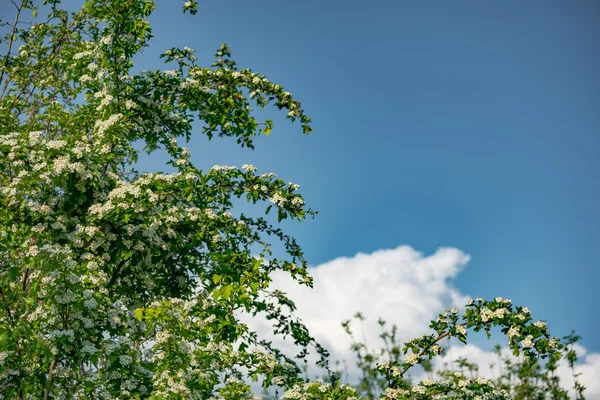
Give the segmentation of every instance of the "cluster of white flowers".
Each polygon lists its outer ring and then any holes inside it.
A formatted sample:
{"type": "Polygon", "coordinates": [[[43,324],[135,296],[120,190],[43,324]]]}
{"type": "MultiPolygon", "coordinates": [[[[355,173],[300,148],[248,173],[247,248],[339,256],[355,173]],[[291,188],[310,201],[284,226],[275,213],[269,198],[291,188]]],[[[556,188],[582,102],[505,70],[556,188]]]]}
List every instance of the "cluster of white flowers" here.
{"type": "Polygon", "coordinates": [[[46,147],[50,149],[60,149],[64,148],[67,144],[67,142],[63,140],[51,140],[46,143],[46,147]]]}
{"type": "Polygon", "coordinates": [[[79,79],[80,82],[83,83],[90,82],[94,80],[94,78],[86,74],[83,74],[79,79]]]}
{"type": "Polygon", "coordinates": [[[468,379],[462,379],[458,381],[457,386],[460,388],[464,388],[470,384],[470,383],[468,379]]]}
{"type": "Polygon", "coordinates": [[[112,43],[112,34],[111,36],[110,34],[105,36],[100,39],[100,43],[106,45],[111,45],[112,43]]]}
{"type": "Polygon", "coordinates": [[[71,153],[75,154],[76,158],[81,159],[85,154],[89,154],[91,151],[91,146],[87,142],[87,138],[83,137],[82,140],[75,142],[74,146],[71,149],[71,153]]]}
{"type": "Polygon", "coordinates": [[[515,316],[515,318],[516,318],[521,321],[523,321],[527,318],[524,314],[520,313],[515,316]]]}
{"type": "Polygon", "coordinates": [[[511,300],[509,299],[503,299],[502,297],[498,297],[494,299],[496,300],[494,301],[501,303],[506,303],[510,304],[511,302],[511,300]]]}
{"type": "Polygon", "coordinates": [[[76,53],[73,57],[74,60],[78,60],[88,56],[92,55],[92,52],[90,51],[84,51],[82,52],[76,53]]]}
{"type": "Polygon", "coordinates": [[[409,390],[403,389],[386,388],[385,391],[385,397],[383,397],[383,399],[388,400],[392,400],[404,398],[408,397],[411,393],[409,390]]]}
{"type": "Polygon", "coordinates": [[[532,324],[537,327],[545,330],[547,327],[546,323],[542,321],[536,321],[532,324]]]}
{"type": "Polygon", "coordinates": [[[497,308],[499,309],[493,311],[486,307],[482,307],[480,313],[480,314],[482,321],[486,322],[491,320],[494,318],[502,318],[506,315],[508,314],[508,309],[504,308],[497,308]]]}
{"type": "Polygon", "coordinates": [[[128,366],[133,360],[131,356],[127,355],[120,355],[119,357],[119,361],[121,365],[126,366],[128,366]]]}
{"type": "Polygon", "coordinates": [[[414,365],[418,363],[420,359],[420,357],[416,354],[409,354],[404,356],[404,362],[410,365],[414,365]]]}
{"type": "Polygon", "coordinates": [[[70,155],[65,155],[59,157],[54,160],[53,164],[53,168],[52,175],[57,176],[63,173],[64,171],[75,172],[79,173],[81,175],[85,175],[84,178],[89,178],[90,176],[88,170],[87,172],[86,167],[83,163],[77,162],[70,162],[70,155]]]}
{"type": "Polygon", "coordinates": [[[519,335],[520,328],[517,326],[511,326],[508,331],[507,334],[507,338],[508,336],[509,340],[513,338],[514,337],[519,335]]]}
{"type": "Polygon", "coordinates": [[[412,388],[411,387],[411,392],[418,395],[422,395],[426,393],[426,389],[420,386],[416,386],[412,388]]]}
{"type": "Polygon", "coordinates": [[[105,87],[102,91],[94,93],[94,97],[101,100],[99,105],[95,108],[99,111],[101,110],[108,105],[109,105],[114,98],[108,91],[105,87]]]}
{"type": "Polygon", "coordinates": [[[103,216],[115,208],[115,205],[111,202],[110,201],[105,203],[100,203],[91,205],[88,209],[88,212],[92,215],[97,215],[101,217],[103,216]]]}
{"type": "MultiPolygon", "coordinates": [[[[182,90],[183,89],[190,87],[200,87],[200,81],[191,78],[187,78],[181,82],[179,86],[182,90]]],[[[204,91],[210,91],[210,89],[205,87],[201,88],[204,91]]]]}
{"type": "Polygon", "coordinates": [[[435,384],[437,382],[432,379],[428,378],[425,378],[421,383],[421,385],[426,386],[430,386],[435,384]]]}
{"type": "Polygon", "coordinates": [[[79,225],[79,223],[76,227],[76,232],[81,234],[85,234],[87,236],[91,237],[95,235],[99,230],[100,229],[96,226],[89,226],[79,225]]]}
{"type": "Polygon", "coordinates": [[[139,197],[141,193],[141,189],[139,185],[135,184],[136,183],[130,184],[123,181],[118,187],[114,189],[107,195],[110,200],[116,200],[124,198],[129,194],[135,198],[139,197]]]}
{"type": "Polygon", "coordinates": [[[296,196],[292,198],[291,203],[292,205],[296,206],[300,206],[304,205],[304,201],[300,196],[296,196]]]}
{"type": "Polygon", "coordinates": [[[101,136],[111,127],[120,120],[123,116],[123,115],[119,113],[111,115],[107,120],[102,120],[96,121],[95,126],[97,130],[98,135],[101,136]]]}
{"type": "Polygon", "coordinates": [[[247,172],[254,172],[258,169],[253,165],[247,164],[243,164],[245,165],[242,165],[242,169],[247,172]]]}
{"type": "MultiPolygon", "coordinates": [[[[324,383],[320,378],[315,381],[295,385],[291,388],[285,391],[281,398],[282,399],[304,400],[317,399],[314,396],[318,395],[322,396],[322,394],[331,390],[332,386],[328,383],[324,383]]],[[[344,397],[345,400],[357,400],[356,391],[352,386],[345,384],[341,384],[338,389],[341,392],[348,393],[347,397],[344,397]]]]}
{"type": "Polygon", "coordinates": [[[84,300],[84,306],[89,309],[96,309],[98,304],[95,299],[91,298],[84,300]]]}
{"type": "Polygon", "coordinates": [[[486,378],[482,377],[477,377],[475,381],[478,384],[484,385],[485,384],[489,385],[493,387],[494,386],[492,382],[488,381],[486,378]]]}
{"type": "Polygon", "coordinates": [[[3,365],[5,361],[8,357],[10,354],[11,353],[7,351],[3,351],[1,352],[0,353],[0,365],[3,365]]]}
{"type": "Polygon", "coordinates": [[[213,220],[218,218],[218,215],[210,208],[206,208],[204,211],[204,212],[208,218],[213,220]]]}
{"type": "Polygon", "coordinates": [[[71,342],[75,339],[75,335],[73,331],[74,330],[68,329],[64,330],[55,330],[51,332],[50,331],[49,337],[52,339],[59,339],[63,337],[67,337],[71,342]]]}
{"type": "Polygon", "coordinates": [[[188,165],[190,161],[184,158],[180,158],[175,161],[175,165],[177,166],[181,166],[188,165]]]}
{"type": "Polygon", "coordinates": [[[68,290],[62,294],[56,295],[55,300],[60,304],[67,304],[71,303],[75,301],[75,295],[72,291],[68,290]]]}
{"type": "Polygon", "coordinates": [[[533,340],[533,336],[531,335],[527,335],[524,340],[522,340],[521,344],[524,348],[529,347],[533,347],[534,345],[533,340]]]}
{"type": "Polygon", "coordinates": [[[283,207],[287,201],[287,199],[282,196],[278,193],[276,193],[269,197],[269,201],[275,204],[279,207],[283,207]]]}
{"type": "Polygon", "coordinates": [[[37,256],[39,253],[39,248],[37,245],[33,244],[31,246],[30,244],[27,248],[26,256],[33,257],[37,256]]]}
{"type": "Polygon", "coordinates": [[[84,341],[81,351],[83,353],[93,354],[97,352],[97,349],[93,344],[86,340],[87,341],[84,341]]]}
{"type": "Polygon", "coordinates": [[[215,171],[228,171],[237,170],[237,167],[235,166],[228,166],[216,165],[211,168],[211,169],[215,171]]]}

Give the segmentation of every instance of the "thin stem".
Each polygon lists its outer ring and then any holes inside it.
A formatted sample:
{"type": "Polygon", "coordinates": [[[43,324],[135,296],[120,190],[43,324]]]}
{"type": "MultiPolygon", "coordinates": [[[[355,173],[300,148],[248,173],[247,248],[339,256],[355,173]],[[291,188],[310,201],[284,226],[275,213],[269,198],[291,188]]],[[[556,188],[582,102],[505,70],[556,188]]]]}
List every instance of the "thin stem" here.
{"type": "MultiPolygon", "coordinates": [[[[439,335],[434,342],[424,348],[417,356],[420,359],[426,352],[426,351],[441,340],[449,336],[450,336],[450,332],[446,332],[446,333],[439,335]]],[[[403,376],[412,366],[413,365],[408,365],[400,374],[400,376],[403,376]]],[[[467,322],[463,323],[458,326],[466,326],[467,322]]]]}
{"type": "Polygon", "coordinates": [[[54,358],[50,365],[49,369],[48,380],[47,386],[44,393],[44,400],[47,400],[51,389],[53,376],[53,372],[56,364],[56,358],[54,358]]]}
{"type": "MultiPolygon", "coordinates": [[[[21,11],[24,5],[25,1],[26,0],[22,0],[19,6],[14,5],[17,7],[17,12],[13,23],[9,42],[7,51],[4,62],[5,67],[10,57],[12,46],[14,42],[16,29],[21,11]]],[[[4,86],[2,93],[0,95],[0,101],[4,96],[5,92],[8,87],[8,82],[4,86]]],[[[5,69],[3,68],[0,74],[0,83],[4,79],[5,69]]]]}

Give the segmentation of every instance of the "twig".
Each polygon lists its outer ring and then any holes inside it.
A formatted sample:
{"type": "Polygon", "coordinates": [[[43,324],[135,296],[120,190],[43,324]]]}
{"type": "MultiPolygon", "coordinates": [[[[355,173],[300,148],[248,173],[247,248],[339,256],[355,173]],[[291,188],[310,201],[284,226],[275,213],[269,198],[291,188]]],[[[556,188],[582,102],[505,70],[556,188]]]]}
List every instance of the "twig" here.
{"type": "Polygon", "coordinates": [[[48,377],[48,381],[47,386],[44,393],[44,400],[47,400],[49,395],[52,383],[53,376],[53,372],[56,364],[56,358],[54,358],[50,365],[48,377]]]}
{"type": "MultiPolygon", "coordinates": [[[[11,33],[6,56],[3,64],[5,67],[10,57],[12,46],[14,42],[15,34],[17,25],[21,10],[22,10],[25,0],[22,0],[21,4],[17,8],[17,12],[12,27],[11,33]]],[[[0,95],[0,101],[4,96],[5,92],[9,84],[6,84],[3,89],[2,93],[0,95]]],[[[0,83],[3,79],[5,74],[5,69],[3,68],[0,74],[0,83]]]]}

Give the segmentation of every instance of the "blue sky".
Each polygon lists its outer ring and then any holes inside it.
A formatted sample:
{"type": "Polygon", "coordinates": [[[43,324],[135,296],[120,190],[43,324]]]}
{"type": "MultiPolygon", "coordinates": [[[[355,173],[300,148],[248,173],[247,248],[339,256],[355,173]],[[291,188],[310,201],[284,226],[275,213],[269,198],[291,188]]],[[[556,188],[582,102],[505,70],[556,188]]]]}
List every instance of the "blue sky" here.
{"type": "Polygon", "coordinates": [[[600,4],[594,1],[402,2],[389,0],[284,2],[271,0],[254,1],[201,1],[199,15],[182,17],[175,2],[160,2],[153,18],[155,38],[140,60],[144,66],[156,67],[155,54],[172,46],[192,46],[206,66],[221,43],[227,41],[240,68],[252,68],[293,93],[313,120],[314,134],[307,136],[279,116],[272,135],[258,139],[255,151],[237,149],[233,141],[195,139],[190,147],[199,165],[254,163],[262,172],[275,171],[280,177],[300,184],[306,199],[321,214],[314,220],[288,226],[304,246],[308,259],[315,265],[335,258],[406,244],[429,255],[441,246],[456,247],[471,255],[471,261],[453,283],[459,290],[474,297],[506,297],[530,307],[538,318],[546,319],[553,332],[562,336],[573,328],[583,336],[582,344],[594,352],[600,347],[593,339],[600,325],[597,309],[600,237],[600,189],[600,55],[600,4]]]}

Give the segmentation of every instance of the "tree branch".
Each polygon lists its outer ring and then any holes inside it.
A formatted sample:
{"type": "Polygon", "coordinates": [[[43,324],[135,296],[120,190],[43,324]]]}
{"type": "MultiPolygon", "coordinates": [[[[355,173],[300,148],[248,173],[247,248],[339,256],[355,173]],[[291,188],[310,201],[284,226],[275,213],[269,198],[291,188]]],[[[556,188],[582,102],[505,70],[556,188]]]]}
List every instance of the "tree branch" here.
{"type": "MultiPolygon", "coordinates": [[[[9,42],[6,56],[3,64],[6,65],[10,57],[12,46],[14,42],[16,29],[18,22],[19,16],[25,2],[25,0],[22,0],[19,6],[14,5],[17,7],[17,12],[13,23],[9,42]]],[[[5,73],[5,69],[3,68],[0,74],[0,84],[4,78],[5,73]]],[[[5,92],[8,86],[6,83],[0,96],[1,101],[4,96],[5,92]]]]}

